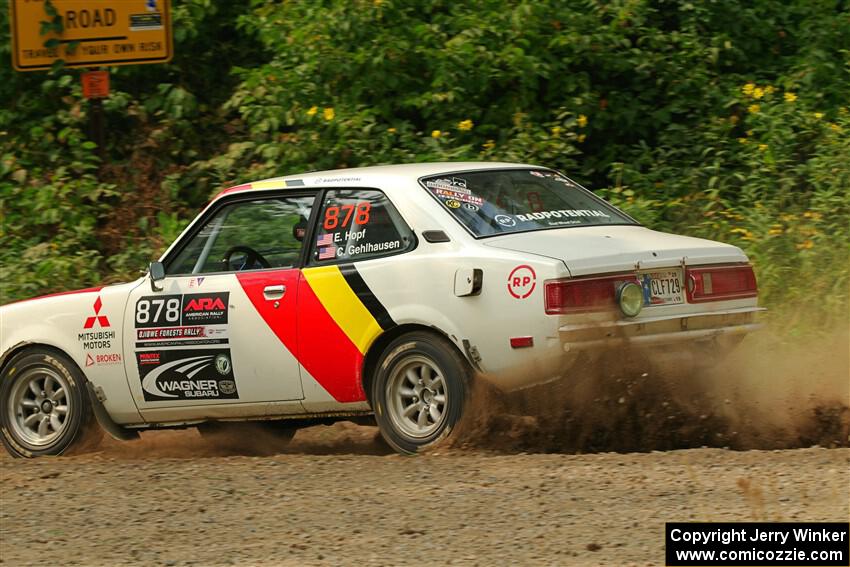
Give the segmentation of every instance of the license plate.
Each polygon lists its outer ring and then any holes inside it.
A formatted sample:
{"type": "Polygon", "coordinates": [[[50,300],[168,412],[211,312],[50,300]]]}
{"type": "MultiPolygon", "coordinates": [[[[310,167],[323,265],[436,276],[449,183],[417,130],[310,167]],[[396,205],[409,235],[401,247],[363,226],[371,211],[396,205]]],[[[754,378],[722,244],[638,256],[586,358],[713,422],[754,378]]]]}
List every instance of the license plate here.
{"type": "Polygon", "coordinates": [[[644,306],[650,306],[680,304],[684,302],[684,293],[682,273],[681,269],[672,269],[670,270],[664,270],[648,272],[640,274],[640,278],[644,293],[644,306]]]}

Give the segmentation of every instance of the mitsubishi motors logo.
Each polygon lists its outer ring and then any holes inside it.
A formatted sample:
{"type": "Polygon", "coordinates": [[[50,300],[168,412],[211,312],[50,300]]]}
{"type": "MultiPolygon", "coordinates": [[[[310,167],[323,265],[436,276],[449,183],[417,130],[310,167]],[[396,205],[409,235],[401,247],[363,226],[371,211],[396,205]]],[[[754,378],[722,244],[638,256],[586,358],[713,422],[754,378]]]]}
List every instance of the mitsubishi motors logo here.
{"type": "Polygon", "coordinates": [[[100,297],[98,296],[93,306],[95,315],[87,318],[84,325],[84,329],[89,329],[94,327],[96,323],[105,328],[111,327],[108,319],[105,315],[101,316],[99,313],[102,307],[102,302],[100,297]]]}

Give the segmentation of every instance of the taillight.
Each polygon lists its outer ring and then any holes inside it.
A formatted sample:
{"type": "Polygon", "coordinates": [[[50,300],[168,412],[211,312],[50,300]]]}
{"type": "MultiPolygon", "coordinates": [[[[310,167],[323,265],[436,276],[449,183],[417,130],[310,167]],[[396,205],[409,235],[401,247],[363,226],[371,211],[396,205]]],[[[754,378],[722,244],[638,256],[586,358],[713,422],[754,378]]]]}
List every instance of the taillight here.
{"type": "Polygon", "coordinates": [[[545,313],[550,314],[561,314],[609,309],[616,307],[618,298],[617,293],[621,286],[628,281],[640,285],[637,277],[633,274],[619,274],[621,275],[575,279],[568,279],[548,281],[545,284],[545,313]]]}
{"type": "Polygon", "coordinates": [[[689,303],[697,303],[711,301],[757,297],[757,285],[755,275],[751,265],[736,265],[732,266],[707,266],[686,269],[687,296],[689,303]]]}

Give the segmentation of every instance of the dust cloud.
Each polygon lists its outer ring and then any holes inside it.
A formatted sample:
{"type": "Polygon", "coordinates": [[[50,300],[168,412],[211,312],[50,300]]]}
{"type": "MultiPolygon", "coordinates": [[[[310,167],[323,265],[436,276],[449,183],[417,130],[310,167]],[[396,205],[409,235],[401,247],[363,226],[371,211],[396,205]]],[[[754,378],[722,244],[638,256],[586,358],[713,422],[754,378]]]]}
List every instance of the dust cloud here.
{"type": "MultiPolygon", "coordinates": [[[[653,360],[640,353],[621,351],[580,363],[565,380],[507,395],[478,380],[465,416],[446,445],[436,450],[450,452],[471,450],[504,453],[567,453],[657,451],[701,447],[727,447],[735,450],[850,446],[850,333],[843,329],[812,339],[792,342],[766,330],[750,336],[725,360],[700,372],[685,374],[663,361],[653,360]]],[[[325,455],[341,454],[384,455],[393,452],[381,439],[376,427],[343,422],[300,429],[293,439],[261,424],[235,423],[202,436],[196,429],[143,432],[140,440],[123,442],[106,439],[94,454],[109,458],[123,459],[264,456],[283,453],[325,455]]]]}
{"type": "Polygon", "coordinates": [[[766,330],[748,337],[724,360],[697,372],[682,373],[665,361],[655,361],[641,353],[619,351],[592,361],[585,358],[565,380],[507,395],[479,383],[471,401],[472,407],[452,443],[459,448],[478,448],[498,451],[555,452],[617,452],[667,450],[707,446],[737,449],[772,449],[817,446],[850,446],[850,335],[846,328],[809,340],[790,341],[766,330]]]}

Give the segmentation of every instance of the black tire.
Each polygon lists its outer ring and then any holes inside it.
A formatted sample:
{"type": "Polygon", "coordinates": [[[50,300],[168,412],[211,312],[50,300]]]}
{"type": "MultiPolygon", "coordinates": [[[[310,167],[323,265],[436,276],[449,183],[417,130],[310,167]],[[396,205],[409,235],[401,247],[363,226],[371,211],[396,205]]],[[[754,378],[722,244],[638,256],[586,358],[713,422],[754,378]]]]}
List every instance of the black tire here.
{"type": "Polygon", "coordinates": [[[470,387],[471,371],[466,361],[454,347],[444,338],[428,332],[412,332],[401,336],[389,344],[380,358],[372,384],[371,401],[382,437],[396,451],[405,454],[413,454],[438,445],[448,438],[464,412],[470,387]]]}
{"type": "Polygon", "coordinates": [[[15,355],[6,365],[0,377],[0,440],[12,456],[30,458],[48,455],[57,455],[83,451],[97,445],[102,436],[102,431],[94,418],[84,376],[77,366],[66,356],[56,351],[44,349],[30,349],[15,355]],[[39,428],[42,422],[46,424],[43,430],[39,428]],[[35,392],[42,386],[44,391],[35,392]]]}

